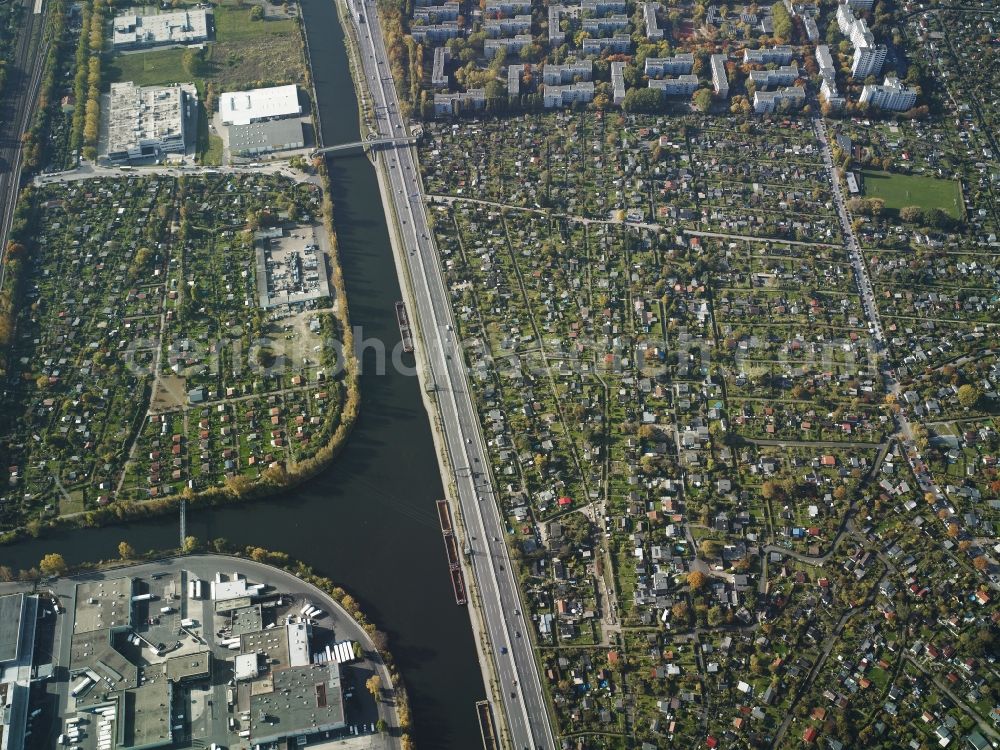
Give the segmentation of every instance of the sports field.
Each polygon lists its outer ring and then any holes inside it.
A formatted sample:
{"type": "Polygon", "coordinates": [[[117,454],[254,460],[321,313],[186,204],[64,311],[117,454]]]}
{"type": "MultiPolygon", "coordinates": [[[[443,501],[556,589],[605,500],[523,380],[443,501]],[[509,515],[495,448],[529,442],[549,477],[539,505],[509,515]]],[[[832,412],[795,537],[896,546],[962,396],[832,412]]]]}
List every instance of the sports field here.
{"type": "Polygon", "coordinates": [[[957,220],[962,217],[962,203],[960,187],[958,181],[919,176],[905,175],[874,171],[863,171],[865,197],[883,199],[887,209],[896,210],[909,206],[917,206],[923,209],[939,208],[957,220]]]}

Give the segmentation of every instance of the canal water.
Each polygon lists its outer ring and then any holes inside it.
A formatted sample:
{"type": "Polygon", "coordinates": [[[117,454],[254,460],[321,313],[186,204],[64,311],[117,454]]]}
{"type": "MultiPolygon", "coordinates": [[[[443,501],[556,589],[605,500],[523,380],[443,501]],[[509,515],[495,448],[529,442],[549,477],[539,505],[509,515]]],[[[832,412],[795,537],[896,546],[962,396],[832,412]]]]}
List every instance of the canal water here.
{"type": "MultiPolygon", "coordinates": [[[[372,354],[368,354],[362,371],[360,416],[343,452],[323,474],[280,498],[188,514],[188,532],[205,541],[221,537],[237,545],[258,545],[288,552],[346,588],[380,628],[390,635],[390,646],[409,691],[415,741],[422,750],[469,750],[481,745],[473,703],[485,696],[467,610],[455,604],[434,503],[444,494],[417,378],[388,369],[376,374],[372,354]]],[[[375,174],[369,161],[360,155],[334,158],[329,162],[336,226],[352,324],[360,327],[364,338],[381,338],[390,350],[400,338],[393,305],[401,297],[375,174]]],[[[301,6],[312,55],[313,73],[326,145],[359,139],[357,100],[350,75],[342,30],[332,0],[303,0],[301,6]]],[[[127,539],[137,550],[172,548],[178,544],[177,518],[165,517],[138,523],[70,532],[0,548],[0,563],[19,569],[34,566],[46,552],[58,551],[71,563],[117,557],[117,543],[127,539]]]]}

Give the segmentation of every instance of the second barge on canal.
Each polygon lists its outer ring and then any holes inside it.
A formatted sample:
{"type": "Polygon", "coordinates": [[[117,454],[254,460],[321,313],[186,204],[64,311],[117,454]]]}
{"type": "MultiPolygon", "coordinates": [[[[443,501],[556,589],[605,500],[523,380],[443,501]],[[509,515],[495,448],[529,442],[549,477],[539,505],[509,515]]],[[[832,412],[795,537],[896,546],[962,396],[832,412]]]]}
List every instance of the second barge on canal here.
{"type": "Polygon", "coordinates": [[[440,525],[445,544],[456,603],[460,605],[467,605],[467,597],[461,565],[457,539],[454,534],[454,528],[447,500],[438,500],[437,505],[440,525]]]}

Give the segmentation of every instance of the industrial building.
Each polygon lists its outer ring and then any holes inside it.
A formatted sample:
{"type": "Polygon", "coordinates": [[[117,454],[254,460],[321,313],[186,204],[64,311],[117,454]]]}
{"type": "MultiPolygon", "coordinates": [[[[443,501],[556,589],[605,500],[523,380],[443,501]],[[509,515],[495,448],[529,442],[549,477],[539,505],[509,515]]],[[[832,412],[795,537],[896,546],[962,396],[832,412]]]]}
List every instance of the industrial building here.
{"type": "Polygon", "coordinates": [[[38,611],[38,597],[19,593],[0,597],[0,750],[22,750],[25,746],[25,736],[28,714],[28,706],[38,611]]]}
{"type": "Polygon", "coordinates": [[[917,89],[905,86],[895,77],[890,76],[885,78],[882,85],[864,85],[859,101],[873,108],[896,111],[905,111],[915,106],[917,95],[917,89]]]}
{"type": "Polygon", "coordinates": [[[300,119],[272,120],[241,125],[231,125],[228,130],[230,153],[235,156],[249,157],[269,153],[299,149],[305,147],[303,127],[300,119]]]}
{"type": "Polygon", "coordinates": [[[297,87],[293,84],[238,92],[223,92],[219,98],[219,111],[223,125],[244,125],[267,120],[301,116],[302,108],[299,102],[297,87]]]}
{"type": "Polygon", "coordinates": [[[254,237],[257,266],[258,301],[261,307],[266,309],[281,305],[295,304],[328,297],[330,293],[326,257],[319,246],[313,229],[309,227],[297,227],[294,232],[286,232],[280,228],[257,232],[254,237]]]}
{"type": "Polygon", "coordinates": [[[272,690],[252,693],[250,699],[250,740],[259,745],[275,742],[295,737],[340,729],[345,726],[343,698],[339,664],[334,661],[289,668],[274,672],[272,678],[272,690]]]}
{"type": "Polygon", "coordinates": [[[148,158],[157,158],[168,153],[184,153],[187,143],[189,124],[196,122],[198,101],[196,88],[191,84],[180,84],[169,86],[138,87],[132,81],[111,84],[108,112],[108,157],[113,163],[148,158]]]}
{"type": "MultiPolygon", "coordinates": [[[[77,582],[73,616],[63,624],[71,644],[68,668],[70,690],[64,718],[66,744],[82,745],[82,750],[150,750],[171,745],[187,746],[189,740],[220,729],[209,716],[203,719],[186,709],[203,701],[216,663],[232,664],[234,680],[222,693],[215,710],[229,713],[228,737],[212,736],[220,744],[233,747],[243,738],[249,746],[291,740],[346,729],[341,667],[358,659],[355,643],[344,640],[313,649],[313,619],[325,614],[308,602],[300,610],[290,597],[265,591],[265,585],[250,583],[244,575],[216,573],[214,580],[200,580],[185,570],[141,579],[126,577],[77,582]]],[[[17,673],[5,667],[12,659],[31,665],[23,637],[16,648],[13,636],[29,619],[15,616],[28,597],[0,597],[0,659],[4,676],[17,673]]],[[[2,750],[21,750],[22,731],[4,733],[2,750]]],[[[26,708],[8,714],[23,722],[26,708]]]]}
{"type": "Polygon", "coordinates": [[[137,49],[168,45],[182,45],[202,42],[208,40],[208,12],[203,9],[192,9],[180,11],[141,16],[135,15],[123,15],[113,18],[113,46],[117,49],[137,49]]]}

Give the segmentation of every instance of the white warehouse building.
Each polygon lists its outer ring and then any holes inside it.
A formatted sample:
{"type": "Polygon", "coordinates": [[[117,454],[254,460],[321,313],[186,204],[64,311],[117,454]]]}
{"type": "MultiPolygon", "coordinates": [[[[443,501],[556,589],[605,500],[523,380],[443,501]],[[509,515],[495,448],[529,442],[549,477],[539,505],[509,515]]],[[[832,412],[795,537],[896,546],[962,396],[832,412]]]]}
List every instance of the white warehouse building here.
{"type": "Polygon", "coordinates": [[[301,116],[302,108],[299,102],[297,88],[293,83],[289,85],[236,92],[225,92],[219,96],[219,110],[223,125],[243,125],[275,119],[301,116]]]}

